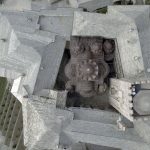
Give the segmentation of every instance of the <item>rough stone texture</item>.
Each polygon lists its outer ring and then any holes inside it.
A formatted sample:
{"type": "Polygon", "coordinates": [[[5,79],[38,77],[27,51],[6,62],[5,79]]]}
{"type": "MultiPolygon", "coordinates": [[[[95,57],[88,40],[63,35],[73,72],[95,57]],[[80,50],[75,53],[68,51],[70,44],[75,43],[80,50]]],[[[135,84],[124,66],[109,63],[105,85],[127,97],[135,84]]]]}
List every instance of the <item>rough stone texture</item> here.
{"type": "MultiPolygon", "coordinates": [[[[109,67],[106,61],[106,57],[105,53],[106,47],[102,44],[104,39],[96,37],[71,37],[70,46],[70,53],[71,57],[68,63],[65,67],[65,74],[68,79],[67,83],[66,84],[66,89],[70,91],[72,91],[74,86],[75,87],[75,91],[79,93],[81,96],[86,97],[90,97],[102,94],[106,91],[106,84],[104,80],[108,75],[109,73],[109,67]],[[103,47],[105,47],[104,50],[103,52],[103,47]]],[[[111,44],[112,48],[112,49],[109,50],[113,52],[109,52],[107,54],[107,58],[114,52],[115,46],[114,48],[111,44]]],[[[110,44],[112,43],[107,43],[110,44]]]]}
{"type": "MultiPolygon", "coordinates": [[[[148,144],[149,140],[149,135],[145,137],[145,131],[141,133],[140,129],[143,125],[135,130],[133,129],[128,129],[124,132],[119,130],[116,125],[117,114],[114,113],[88,109],[86,110],[75,108],[69,110],[64,108],[60,109],[56,108],[58,98],[52,95],[47,98],[38,96],[35,94],[45,89],[53,89],[63,53],[65,47],[66,39],[69,40],[72,31],[72,35],[85,36],[102,36],[115,39],[118,46],[123,72],[123,76],[128,78],[141,76],[145,66],[145,63],[142,58],[141,47],[140,42],[147,45],[150,37],[146,33],[149,26],[149,7],[147,6],[139,7],[127,7],[126,9],[122,7],[109,7],[108,14],[104,15],[84,12],[76,12],[73,14],[75,10],[70,8],[67,10],[63,8],[59,9],[44,10],[24,12],[1,11],[3,15],[0,16],[0,30],[0,44],[0,66],[6,69],[1,74],[7,72],[5,77],[14,77],[8,73],[11,69],[15,77],[12,92],[19,100],[22,104],[24,129],[24,140],[25,144],[29,150],[48,149],[58,149],[59,144],[63,147],[67,146],[70,147],[77,142],[89,143],[108,147],[119,148],[123,150],[149,150],[150,144],[148,144]],[[142,37],[148,37],[146,44],[141,39],[142,37]],[[74,16],[73,33],[72,30],[73,15],[74,16]],[[141,22],[145,21],[144,26],[141,26],[141,22]],[[142,32],[138,32],[137,28],[139,28],[142,32]],[[52,76],[53,71],[55,72],[54,76],[52,76]],[[135,132],[138,131],[139,135],[135,132]]],[[[19,114],[20,110],[16,109],[12,112],[19,114]]],[[[145,130],[149,126],[146,122],[145,130]]],[[[9,136],[10,132],[5,134],[9,136]]],[[[16,103],[14,107],[18,107],[16,103]]],[[[146,55],[147,51],[144,52],[146,55]]]]}
{"type": "Polygon", "coordinates": [[[32,97],[28,99],[23,102],[24,128],[25,145],[27,145],[29,150],[36,149],[56,149],[58,144],[59,144],[59,140],[60,124],[59,119],[58,121],[56,117],[55,119],[55,100],[45,99],[32,97]],[[38,121],[38,125],[37,123],[38,121]]]}
{"type": "MultiPolygon", "coordinates": [[[[58,135],[52,132],[54,127],[59,126],[61,119],[56,119],[54,113],[55,115],[55,106],[53,111],[52,107],[42,100],[39,102],[32,100],[25,101],[23,97],[24,96],[32,95],[32,93],[35,87],[35,82],[39,80],[42,81],[40,78],[36,78],[37,75],[40,74],[38,77],[43,77],[40,72],[39,72],[40,64],[43,67],[47,66],[46,75],[44,71],[45,81],[39,89],[42,90],[45,86],[49,89],[54,85],[57,74],[60,64],[66,42],[64,38],[57,36],[55,40],[55,34],[45,31],[37,30],[40,25],[38,25],[39,13],[22,13],[2,11],[2,14],[6,17],[1,17],[1,29],[7,26],[6,30],[0,31],[4,33],[0,34],[2,36],[0,41],[5,43],[1,45],[1,60],[0,58],[1,66],[4,64],[4,68],[9,70],[1,72],[7,77],[15,78],[12,90],[12,92],[19,100],[23,105],[24,135],[24,139],[25,143],[29,149],[41,149],[45,148],[47,149],[52,148],[56,149],[58,144],[59,134],[58,135]],[[11,75],[2,72],[5,72],[9,73],[10,68],[14,73],[16,73],[15,77],[11,75]],[[52,68],[56,68],[56,72],[54,75],[52,71],[48,70],[52,68]],[[50,79],[53,83],[49,85],[46,79],[50,79]],[[53,74],[53,81],[51,80],[49,72],[53,74]],[[10,39],[5,40],[5,36],[10,39]],[[48,143],[51,138],[52,142],[48,143]],[[21,76],[17,76],[19,72],[21,76]],[[53,45],[49,44],[53,42],[53,45]],[[54,64],[53,60],[56,60],[54,64]],[[53,63],[53,67],[48,65],[52,65],[53,63]],[[53,57],[54,59],[49,59],[53,57]],[[37,124],[39,122],[42,124],[37,124]],[[58,57],[58,59],[54,58],[58,57]],[[48,60],[52,60],[51,62],[48,60]],[[36,138],[40,138],[39,140],[36,138]],[[44,112],[41,111],[44,110],[44,112]]],[[[35,99],[39,101],[39,98],[35,99]]],[[[17,146],[20,147],[19,143],[17,146]]]]}
{"type": "MultiPolygon", "coordinates": [[[[150,20],[149,22],[150,7],[148,6],[136,6],[124,8],[125,7],[118,6],[120,7],[110,7],[109,12],[112,14],[116,14],[116,10],[117,11],[121,13],[122,13],[128,17],[129,17],[135,22],[136,26],[137,26],[139,39],[141,51],[142,54],[138,55],[134,53],[134,56],[132,53],[132,56],[134,60],[135,63],[139,63],[143,61],[144,67],[144,68],[139,70],[139,75],[135,75],[134,78],[142,77],[147,77],[149,78],[149,59],[149,52],[148,48],[150,45],[149,41],[150,37],[149,35],[150,29],[150,20]],[[136,13],[131,13],[134,11],[136,13]]],[[[131,43],[136,44],[136,41],[132,40],[130,40],[130,45],[131,43]]]]}
{"type": "MultiPolygon", "coordinates": [[[[1,27],[6,26],[4,27],[8,26],[9,27],[5,28],[7,30],[2,30],[3,33],[1,33],[1,38],[5,39],[6,37],[6,43],[4,40],[2,45],[1,43],[1,52],[3,48],[3,52],[1,54],[1,59],[0,61],[2,66],[6,67],[4,68],[10,70],[14,70],[15,73],[25,74],[27,75],[25,80],[24,81],[25,85],[28,79],[29,80],[31,81],[29,86],[31,91],[33,90],[33,86],[35,81],[35,76],[38,69],[39,68],[40,58],[39,54],[37,53],[35,49],[30,46],[26,45],[23,44],[25,43],[21,43],[21,42],[14,29],[13,29],[15,22],[8,21],[9,20],[9,16],[7,21],[6,17],[1,17],[1,27]],[[13,24],[12,27],[10,23],[10,22],[13,24]],[[34,71],[35,74],[33,74],[34,71]],[[5,38],[4,36],[5,34],[5,38]],[[30,52],[30,56],[29,54],[30,52]],[[31,72],[32,69],[32,73],[31,72]]],[[[21,20],[20,21],[20,22],[23,21],[25,20],[21,20]]],[[[21,17],[19,18],[21,19],[21,17]]],[[[19,22],[17,23],[19,24],[19,22]]]]}
{"type": "MultiPolygon", "coordinates": [[[[64,38],[68,39],[69,39],[72,29],[73,13],[75,9],[67,8],[69,9],[61,8],[59,9],[46,11],[42,10],[37,12],[33,11],[28,12],[28,11],[18,13],[17,11],[11,11],[1,10],[1,13],[6,17],[1,17],[2,21],[1,22],[1,27],[8,25],[7,30],[0,31],[2,36],[7,33],[10,40],[6,41],[3,36],[1,41],[1,48],[5,48],[5,54],[1,53],[1,58],[7,55],[3,61],[2,58],[0,62],[2,67],[6,69],[1,69],[2,76],[6,76],[9,78],[15,79],[19,77],[19,75],[23,75],[23,81],[22,86],[24,86],[30,95],[34,90],[34,85],[36,90],[42,90],[42,88],[51,88],[54,86],[58,71],[62,56],[63,56],[64,49],[66,42],[64,38]],[[64,18],[64,24],[58,23],[59,26],[56,26],[56,30],[53,26],[51,28],[47,26],[49,22],[48,18],[51,18],[53,24],[58,20],[59,16],[64,18]],[[44,74],[46,83],[40,79],[44,74]],[[55,37],[55,34],[63,35],[65,38],[59,36],[55,37]],[[45,17],[45,20],[40,20],[41,16],[45,17]],[[46,31],[46,28],[42,29],[44,26],[48,27],[48,31],[46,31]],[[53,73],[52,72],[50,68],[56,69],[53,73]],[[55,58],[56,55],[58,59],[51,59],[48,57],[55,58]],[[53,75],[53,78],[49,78],[52,73],[53,75]],[[71,22],[67,21],[69,16],[71,22]],[[7,48],[8,54],[6,54],[6,50],[7,48]],[[49,29],[54,29],[50,32],[49,29]],[[67,29],[64,31],[64,27],[67,29]],[[12,31],[10,35],[9,34],[10,31],[12,31]],[[60,49],[57,51],[54,49],[60,49]],[[12,55],[9,55],[10,51],[12,55]],[[42,87],[38,87],[39,84],[42,87]],[[65,25],[68,23],[68,26],[65,25]],[[38,78],[35,77],[38,75],[38,78]],[[40,67],[40,72],[39,70],[40,67]],[[35,85],[36,82],[36,87],[35,85]]],[[[24,95],[23,89],[19,88],[20,92],[18,90],[19,96],[15,95],[19,98],[21,95],[21,92],[24,95]]]]}
{"type": "MultiPolygon", "coordinates": [[[[61,61],[61,59],[65,45],[65,40],[63,40],[59,43],[60,40],[59,36],[56,40],[58,39],[57,45],[55,42],[54,44],[55,38],[55,34],[53,33],[40,30],[36,30],[34,26],[36,25],[39,29],[38,20],[39,17],[37,12],[37,14],[29,12],[21,13],[14,12],[8,11],[2,11],[2,14],[6,16],[7,18],[8,19],[4,18],[2,22],[1,20],[1,25],[2,27],[7,25],[8,23],[7,31],[3,30],[2,36],[7,33],[10,40],[6,41],[6,43],[4,38],[5,37],[2,37],[4,40],[0,40],[5,44],[1,44],[1,47],[5,49],[5,53],[1,53],[1,66],[3,65],[5,68],[5,70],[3,69],[1,74],[6,76],[9,78],[18,78],[20,73],[25,75],[23,80],[24,80],[22,85],[25,85],[30,95],[33,92],[36,80],[36,77],[38,73],[40,64],[42,59],[42,66],[44,65],[43,63],[45,62],[45,65],[49,65],[46,62],[48,62],[49,57],[47,56],[51,56],[52,52],[54,53],[52,57],[57,54],[61,54],[58,60],[59,62],[55,64],[56,72],[55,76],[53,79],[53,85],[55,81],[54,81],[57,76],[57,70],[59,69],[59,65],[61,61]],[[59,47],[62,49],[62,53],[59,53],[59,51],[54,51],[54,47],[55,45],[59,47]],[[9,45],[9,49],[7,50],[5,45],[9,45]],[[11,69],[12,71],[12,66],[14,66],[13,68],[14,72],[9,71],[11,69]],[[53,42],[54,45],[48,45],[53,42]],[[33,29],[33,26],[35,30],[31,30],[29,29],[33,29]],[[42,55],[43,59],[39,56],[42,55]],[[46,55],[47,57],[48,59],[47,59],[45,60],[46,55]],[[6,58],[2,60],[3,56],[4,57],[6,58]],[[29,30],[26,30],[27,26],[29,30]],[[12,31],[10,35],[9,34],[10,31],[12,31]],[[47,49],[51,47],[51,50],[47,49]],[[9,51],[7,55],[6,51],[9,51]],[[16,27],[21,27],[21,29],[16,27]],[[11,55],[9,55],[10,53],[11,51],[11,55]],[[15,61],[12,59],[16,59],[15,61]],[[8,71],[6,70],[7,67],[8,71]]],[[[48,70],[46,75],[44,76],[48,78],[49,73],[48,70]]],[[[19,94],[18,96],[16,95],[19,99],[19,94]]],[[[22,93],[23,94],[21,90],[20,93],[22,93]]]]}
{"type": "Polygon", "coordinates": [[[62,127],[63,128],[65,128],[68,123],[73,119],[73,116],[72,112],[67,111],[59,109],[56,109],[56,101],[55,99],[41,98],[37,96],[32,96],[27,99],[24,99],[23,104],[23,109],[24,129],[24,142],[26,146],[27,146],[29,150],[36,149],[57,149],[59,144],[59,140],[62,127]],[[38,121],[38,125],[37,123],[38,121]]]}
{"type": "MultiPolygon", "coordinates": [[[[137,27],[135,20],[125,15],[126,11],[122,12],[122,13],[114,9],[118,7],[108,7],[108,14],[96,14],[84,12],[75,12],[74,18],[73,29],[72,35],[77,36],[102,36],[104,37],[116,39],[116,43],[117,43],[121,61],[123,72],[123,76],[127,78],[135,77],[144,76],[144,63],[142,57],[141,47],[140,43],[139,38],[137,27]],[[140,58],[137,61],[136,58],[140,58]],[[111,26],[110,24],[111,21],[111,26]]],[[[147,7],[146,5],[145,8],[147,7]]]]}

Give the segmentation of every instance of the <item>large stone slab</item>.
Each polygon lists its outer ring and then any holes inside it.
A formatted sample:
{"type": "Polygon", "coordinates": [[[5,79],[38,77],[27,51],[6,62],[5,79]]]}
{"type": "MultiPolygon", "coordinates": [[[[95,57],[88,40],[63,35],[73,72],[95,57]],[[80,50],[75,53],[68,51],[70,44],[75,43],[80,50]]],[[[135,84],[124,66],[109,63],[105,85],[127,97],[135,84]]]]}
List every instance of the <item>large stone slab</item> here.
{"type": "Polygon", "coordinates": [[[64,38],[57,36],[55,42],[47,46],[45,51],[43,53],[42,59],[39,72],[37,78],[35,86],[34,93],[41,91],[43,89],[53,89],[53,88],[55,84],[56,80],[60,65],[63,55],[66,43],[66,40],[64,38]]]}
{"type": "Polygon", "coordinates": [[[66,38],[66,40],[70,40],[71,32],[72,32],[73,20],[74,12],[76,11],[80,11],[83,9],[66,8],[57,8],[59,9],[54,10],[56,9],[48,10],[43,10],[39,11],[40,17],[39,19],[40,29],[44,31],[48,31],[56,34],[60,36],[62,36],[66,38]]]}
{"type": "Polygon", "coordinates": [[[19,12],[15,11],[9,11],[11,10],[7,11],[2,9],[1,11],[0,9],[0,11],[9,21],[9,22],[14,29],[18,31],[30,32],[34,32],[37,29],[39,29],[39,25],[38,22],[39,18],[38,14],[33,12],[28,11],[22,12],[24,11],[19,12]]]}

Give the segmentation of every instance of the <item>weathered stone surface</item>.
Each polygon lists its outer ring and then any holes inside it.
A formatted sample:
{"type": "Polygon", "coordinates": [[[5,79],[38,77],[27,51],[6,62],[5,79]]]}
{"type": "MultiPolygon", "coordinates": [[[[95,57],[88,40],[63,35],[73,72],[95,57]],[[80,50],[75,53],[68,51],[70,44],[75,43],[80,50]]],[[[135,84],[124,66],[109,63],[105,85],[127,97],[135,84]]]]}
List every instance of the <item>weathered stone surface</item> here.
{"type": "MultiPolygon", "coordinates": [[[[83,12],[75,12],[74,18],[73,29],[72,35],[77,36],[81,36],[79,35],[86,36],[99,36],[116,39],[116,42],[118,46],[118,49],[121,61],[122,66],[123,72],[124,77],[128,78],[138,76],[145,76],[142,73],[144,69],[144,65],[142,57],[141,48],[136,24],[134,20],[127,16],[126,16],[122,13],[118,12],[114,9],[114,13],[109,13],[109,7],[108,9],[108,14],[98,14],[83,12]],[[139,61],[137,61],[133,59],[136,55],[138,59],[140,57],[139,61]]],[[[110,9],[112,8],[111,6],[110,9]]]]}
{"type": "Polygon", "coordinates": [[[56,118],[55,117],[55,111],[56,101],[51,99],[47,99],[35,97],[34,96],[30,98],[23,101],[23,109],[24,129],[24,141],[29,150],[36,149],[56,149],[58,144],[59,144],[59,139],[60,125],[60,121],[56,118]]]}
{"type": "Polygon", "coordinates": [[[21,43],[18,38],[16,34],[14,29],[13,28],[10,24],[8,20],[4,17],[1,17],[1,25],[0,23],[1,28],[3,28],[6,30],[1,30],[0,38],[4,40],[1,40],[1,57],[0,55],[1,61],[1,65],[7,66],[8,69],[12,69],[12,65],[14,66],[13,70],[20,73],[26,72],[25,71],[30,65],[35,63],[38,57],[38,55],[35,50],[31,47],[21,44],[21,43]],[[12,58],[17,60],[18,61],[13,61],[12,58]],[[27,54],[30,52],[30,55],[27,54]],[[34,56],[34,60],[33,62],[33,58],[34,56]],[[6,63],[7,62],[9,63],[6,63]]]}
{"type": "MultiPolygon", "coordinates": [[[[12,93],[22,102],[23,110],[24,132],[24,138],[25,144],[29,150],[40,149],[57,149],[60,143],[62,147],[71,145],[78,142],[89,143],[108,147],[108,146],[125,150],[149,150],[149,134],[145,136],[146,130],[142,131],[140,128],[145,126],[145,130],[149,127],[149,123],[143,123],[135,129],[128,129],[124,132],[118,130],[116,124],[118,113],[117,115],[110,112],[106,112],[90,109],[86,110],[75,108],[64,110],[64,106],[60,109],[57,108],[57,100],[62,97],[57,92],[53,95],[49,95],[45,97],[45,93],[38,95],[43,89],[53,89],[56,79],[64,51],[66,40],[70,40],[71,31],[72,35],[85,36],[101,36],[114,39],[116,39],[121,62],[119,62],[122,66],[123,74],[126,78],[143,76],[142,72],[146,66],[148,72],[149,56],[145,63],[141,57],[145,55],[150,51],[145,51],[141,53],[142,46],[145,46],[145,50],[149,48],[149,7],[145,6],[141,7],[127,7],[126,9],[121,7],[108,7],[108,14],[103,15],[101,14],[82,12],[73,12],[76,10],[69,8],[67,11],[66,8],[46,10],[26,12],[12,12],[2,11],[2,14],[7,17],[0,16],[0,29],[5,29],[0,31],[0,66],[6,69],[1,72],[4,76],[13,78],[17,77],[13,84],[12,93]],[[73,15],[74,16],[73,33],[72,31],[73,15]],[[12,69],[13,75],[8,72],[12,69]],[[147,40],[141,40],[141,38],[147,38],[147,40]],[[141,25],[144,20],[146,22],[141,26],[141,25]]],[[[18,110],[12,112],[18,114],[18,110]]],[[[5,134],[9,136],[10,132],[5,134]]],[[[16,103],[14,107],[18,107],[16,103]]]]}
{"type": "Polygon", "coordinates": [[[24,131],[24,141],[29,150],[36,149],[57,149],[59,144],[61,129],[65,128],[68,123],[70,123],[70,120],[73,120],[73,113],[69,111],[66,110],[56,109],[56,99],[41,98],[37,96],[32,96],[22,101],[23,107],[23,111],[24,131]]]}
{"type": "MultiPolygon", "coordinates": [[[[149,68],[150,68],[149,64],[149,50],[148,50],[150,46],[150,41],[149,43],[150,35],[149,37],[150,29],[150,25],[149,18],[150,10],[149,6],[137,6],[129,7],[125,8],[121,6],[117,6],[119,7],[109,7],[108,12],[112,14],[112,15],[115,14],[116,16],[116,11],[119,13],[123,13],[125,16],[130,17],[132,21],[134,21],[137,27],[136,27],[138,31],[139,40],[140,44],[141,54],[137,55],[138,54],[132,51],[132,58],[136,64],[140,64],[143,60],[144,69],[143,67],[138,69],[137,71],[139,72],[138,74],[134,76],[134,78],[145,77],[150,77],[149,68]],[[133,12],[135,13],[132,13],[133,12]]],[[[130,45],[137,45],[137,43],[132,37],[129,41],[130,45]]],[[[134,32],[134,29],[133,29],[129,32],[134,32]]],[[[122,53],[121,54],[122,56],[122,53]]]]}

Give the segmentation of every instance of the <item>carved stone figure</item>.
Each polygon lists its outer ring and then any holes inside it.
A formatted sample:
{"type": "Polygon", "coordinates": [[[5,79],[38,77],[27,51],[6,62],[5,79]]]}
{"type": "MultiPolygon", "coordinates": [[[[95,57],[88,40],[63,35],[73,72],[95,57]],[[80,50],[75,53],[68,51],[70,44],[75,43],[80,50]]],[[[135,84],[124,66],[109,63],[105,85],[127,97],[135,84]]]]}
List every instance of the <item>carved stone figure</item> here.
{"type": "Polygon", "coordinates": [[[90,97],[95,95],[96,94],[100,94],[106,91],[106,84],[104,83],[104,79],[106,78],[109,73],[109,67],[106,61],[108,61],[112,60],[114,55],[115,45],[113,40],[104,40],[103,38],[99,37],[72,37],[71,39],[70,46],[70,50],[71,58],[65,69],[65,73],[69,80],[66,84],[66,88],[67,90],[71,90],[75,89],[75,91],[84,97],[90,97]]]}

